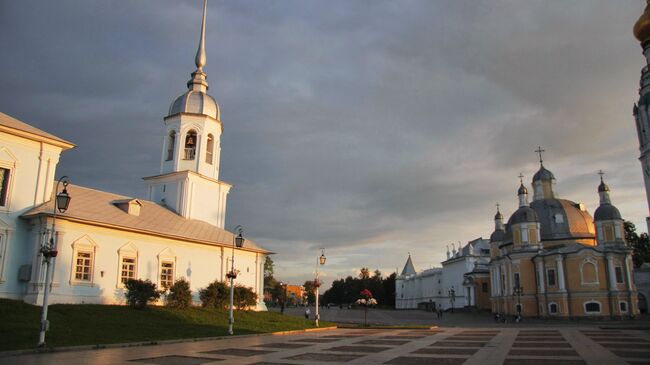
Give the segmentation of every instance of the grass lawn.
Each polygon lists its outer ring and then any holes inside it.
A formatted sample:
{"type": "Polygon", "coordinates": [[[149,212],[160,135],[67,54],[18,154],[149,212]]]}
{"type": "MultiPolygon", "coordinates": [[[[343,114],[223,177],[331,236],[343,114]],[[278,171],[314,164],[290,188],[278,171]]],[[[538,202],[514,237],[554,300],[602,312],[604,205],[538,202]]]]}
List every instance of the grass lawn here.
{"type": "MultiPolygon", "coordinates": [[[[133,309],[125,306],[107,305],[66,305],[58,304],[49,306],[48,317],[50,321],[50,329],[46,335],[47,345],[53,347],[79,345],[95,345],[115,343],[218,336],[227,335],[228,321],[228,311],[195,307],[183,310],[160,307],[152,307],[142,310],[133,309]]],[[[31,305],[18,301],[0,299],[0,351],[33,348],[37,345],[41,307],[31,305]]],[[[235,311],[235,333],[240,335],[304,329],[314,327],[313,321],[309,321],[302,318],[270,312],[235,311]]],[[[332,326],[332,323],[321,322],[322,327],[332,326]]]]}

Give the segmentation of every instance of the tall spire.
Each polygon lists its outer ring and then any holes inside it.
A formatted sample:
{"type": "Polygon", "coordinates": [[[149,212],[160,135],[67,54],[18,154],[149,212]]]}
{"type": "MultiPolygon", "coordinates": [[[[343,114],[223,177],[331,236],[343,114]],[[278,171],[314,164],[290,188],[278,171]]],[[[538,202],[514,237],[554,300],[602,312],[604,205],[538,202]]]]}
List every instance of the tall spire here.
{"type": "Polygon", "coordinates": [[[539,154],[539,158],[540,166],[543,166],[543,162],[542,155],[545,150],[540,147],[542,146],[538,146],[538,149],[534,151],[537,152],[539,154]]]}
{"type": "Polygon", "coordinates": [[[207,58],[205,50],[205,28],[206,20],[207,4],[207,0],[204,0],[203,16],[202,21],[201,32],[199,44],[197,52],[195,59],[195,63],[197,67],[197,70],[202,71],[207,62],[207,58]]]}
{"type": "Polygon", "coordinates": [[[197,68],[191,75],[193,78],[188,81],[187,85],[190,90],[196,90],[206,92],[208,88],[207,75],[203,69],[207,62],[207,58],[205,48],[205,30],[207,7],[207,0],[204,0],[203,14],[202,21],[200,39],[199,44],[195,58],[195,64],[197,68]]]}

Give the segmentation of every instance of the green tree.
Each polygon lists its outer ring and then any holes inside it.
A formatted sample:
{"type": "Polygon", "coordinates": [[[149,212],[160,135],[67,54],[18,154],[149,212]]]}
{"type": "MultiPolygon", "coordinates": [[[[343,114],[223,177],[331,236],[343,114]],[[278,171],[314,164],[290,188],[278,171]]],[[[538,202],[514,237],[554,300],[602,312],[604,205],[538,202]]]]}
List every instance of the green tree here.
{"type": "Polygon", "coordinates": [[[360,271],[359,278],[363,280],[371,278],[370,277],[370,272],[368,268],[367,267],[363,267],[360,271]]]}
{"type": "Polygon", "coordinates": [[[250,307],[255,306],[257,301],[257,295],[252,288],[241,285],[235,285],[234,292],[234,296],[233,300],[235,307],[239,310],[246,309],[250,307]]]}
{"type": "Polygon", "coordinates": [[[309,280],[304,282],[303,286],[307,297],[307,303],[310,304],[315,303],[315,293],[316,287],[315,289],[314,281],[309,280]]]}
{"type": "Polygon", "coordinates": [[[626,221],[624,223],[625,237],[626,241],[633,249],[633,261],[634,267],[639,267],[645,262],[650,262],[650,241],[647,233],[643,233],[640,235],[637,234],[635,225],[632,222],[626,221]]]}
{"type": "Polygon", "coordinates": [[[152,283],[150,280],[130,279],[125,284],[126,290],[125,295],[128,305],[137,308],[145,308],[148,303],[160,298],[161,292],[157,290],[156,284],[152,283]]]}
{"type": "Polygon", "coordinates": [[[192,304],[192,296],[189,282],[184,279],[185,278],[181,278],[176,280],[173,285],[169,289],[169,293],[166,299],[166,305],[170,307],[182,309],[189,308],[192,304]]]}
{"type": "Polygon", "coordinates": [[[227,302],[228,296],[228,289],[227,285],[223,282],[216,280],[206,287],[199,290],[199,297],[202,303],[202,307],[213,308],[225,308],[227,302]]]}
{"type": "Polygon", "coordinates": [[[264,265],[264,273],[265,287],[267,284],[267,280],[273,279],[274,275],[274,263],[270,256],[266,256],[265,258],[264,265]]]}

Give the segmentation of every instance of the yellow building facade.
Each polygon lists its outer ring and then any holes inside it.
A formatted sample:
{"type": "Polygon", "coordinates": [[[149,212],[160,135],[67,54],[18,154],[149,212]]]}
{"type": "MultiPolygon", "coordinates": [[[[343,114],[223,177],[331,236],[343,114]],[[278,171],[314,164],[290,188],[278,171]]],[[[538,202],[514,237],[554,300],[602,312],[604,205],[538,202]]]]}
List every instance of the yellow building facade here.
{"type": "Polygon", "coordinates": [[[532,179],[533,201],[528,203],[528,190],[522,181],[518,191],[519,207],[504,225],[503,215],[497,210],[495,217],[495,230],[491,237],[491,253],[490,271],[492,312],[508,315],[575,318],[580,317],[629,317],[638,314],[637,293],[632,273],[632,248],[625,242],[623,220],[617,208],[611,203],[609,188],[602,179],[598,189],[600,204],[592,217],[583,205],[555,196],[555,176],[544,167],[540,155],[540,169],[532,179]]]}

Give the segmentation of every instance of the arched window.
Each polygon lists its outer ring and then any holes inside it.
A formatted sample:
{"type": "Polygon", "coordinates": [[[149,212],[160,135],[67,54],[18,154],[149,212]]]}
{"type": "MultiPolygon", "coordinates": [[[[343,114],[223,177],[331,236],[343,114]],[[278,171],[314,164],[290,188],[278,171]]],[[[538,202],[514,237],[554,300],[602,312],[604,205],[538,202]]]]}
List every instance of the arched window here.
{"type": "Polygon", "coordinates": [[[176,138],[176,132],[172,130],[169,134],[168,137],[167,150],[167,154],[166,161],[174,160],[173,159],[175,146],[176,138]]]}
{"type": "Polygon", "coordinates": [[[598,276],[598,272],[597,263],[590,259],[586,259],[582,264],[580,268],[581,272],[582,285],[594,285],[599,283],[598,276]]]}
{"type": "Polygon", "coordinates": [[[615,241],[614,240],[614,229],[612,225],[611,224],[607,224],[604,226],[605,240],[607,242],[615,241]]]}
{"type": "Polygon", "coordinates": [[[530,228],[529,233],[529,242],[532,244],[537,244],[539,243],[538,238],[538,232],[537,228],[530,228]]]}
{"type": "Polygon", "coordinates": [[[552,314],[557,314],[558,310],[558,305],[555,303],[550,303],[549,306],[549,313],[552,314]]]}
{"type": "Polygon", "coordinates": [[[196,131],[192,130],[191,130],[187,132],[185,140],[184,157],[184,159],[188,160],[192,160],[195,158],[197,139],[197,135],[196,131]]]}
{"type": "Polygon", "coordinates": [[[213,164],[214,142],[214,138],[212,134],[208,134],[207,140],[206,153],[206,163],[211,164],[213,164]]]}
{"type": "Polygon", "coordinates": [[[584,304],[585,308],[585,312],[589,314],[590,313],[600,313],[601,311],[601,307],[600,303],[595,301],[590,301],[592,302],[587,302],[584,304]]]}

